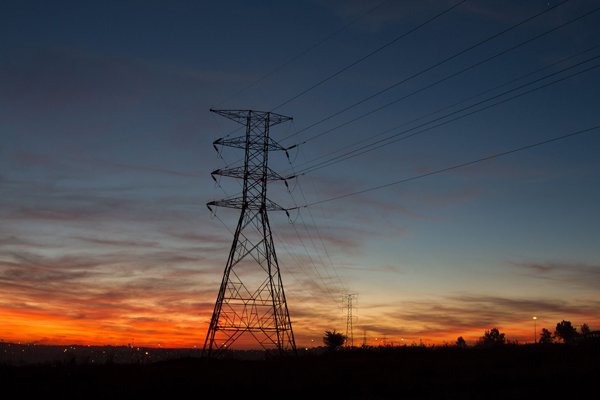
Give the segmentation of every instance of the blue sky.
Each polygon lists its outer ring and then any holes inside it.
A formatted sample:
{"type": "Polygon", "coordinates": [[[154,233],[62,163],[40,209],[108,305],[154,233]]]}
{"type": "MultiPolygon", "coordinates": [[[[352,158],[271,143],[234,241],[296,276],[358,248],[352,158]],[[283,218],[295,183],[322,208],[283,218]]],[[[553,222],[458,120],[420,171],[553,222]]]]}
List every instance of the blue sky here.
{"type": "MultiPolygon", "coordinates": [[[[450,6],[454,1],[386,2],[366,15],[378,2],[312,0],[293,2],[67,2],[7,1],[0,6],[0,280],[0,314],[9,322],[0,335],[12,339],[54,342],[68,341],[124,343],[133,338],[188,346],[202,342],[232,236],[203,204],[226,195],[210,178],[210,172],[240,158],[236,150],[224,150],[221,161],[211,144],[237,127],[229,121],[208,112],[209,108],[270,110],[450,6]],[[274,73],[269,73],[353,21],[350,25],[274,73]],[[97,325],[93,337],[83,331],[97,325]]],[[[564,318],[600,329],[598,284],[600,267],[598,217],[600,140],[596,131],[476,165],[292,212],[292,225],[284,214],[271,216],[292,318],[300,344],[319,338],[324,329],[343,329],[342,292],[359,293],[357,329],[367,329],[369,338],[385,335],[392,340],[452,341],[459,333],[471,340],[491,326],[501,326],[510,338],[528,341],[533,314],[548,329],[564,318]]],[[[563,81],[373,151],[299,177],[291,195],[280,185],[270,188],[272,197],[289,208],[372,187],[598,125],[599,73],[597,57],[600,53],[600,10],[421,92],[415,91],[596,9],[594,1],[468,1],[276,111],[295,118],[273,129],[271,136],[290,146],[322,133],[289,153],[297,171],[345,146],[353,146],[393,127],[394,134],[548,75],[554,76],[498,99],[565,77],[563,81]],[[428,68],[518,22],[548,9],[544,14],[312,128],[307,127],[391,85],[428,68]],[[405,99],[346,126],[323,133],[358,116],[410,94],[405,99]],[[467,99],[463,105],[428,115],[467,99]]],[[[231,230],[237,218],[236,211],[222,209],[217,214],[231,230]]],[[[272,166],[284,171],[291,168],[284,156],[275,155],[272,166]]],[[[239,190],[237,182],[220,181],[226,194],[239,190]]]]}

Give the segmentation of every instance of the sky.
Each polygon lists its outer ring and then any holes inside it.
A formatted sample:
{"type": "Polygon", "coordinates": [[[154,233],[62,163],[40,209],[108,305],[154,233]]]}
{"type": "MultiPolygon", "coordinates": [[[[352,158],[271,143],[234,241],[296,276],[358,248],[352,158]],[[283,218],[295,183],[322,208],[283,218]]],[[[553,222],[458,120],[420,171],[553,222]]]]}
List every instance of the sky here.
{"type": "Polygon", "coordinates": [[[228,134],[239,135],[236,124],[208,111],[212,108],[274,111],[294,118],[271,129],[271,137],[292,149],[289,162],[280,152],[270,156],[271,167],[284,173],[307,172],[289,182],[289,192],[280,182],[269,185],[269,196],[286,208],[309,205],[286,213],[272,211],[270,218],[296,341],[302,347],[320,344],[324,330],[346,331],[346,315],[341,300],[344,293],[354,293],[354,339],[360,343],[453,343],[459,335],[473,343],[486,330],[497,326],[511,340],[530,343],[542,327],[552,330],[561,319],[600,330],[600,234],[598,211],[600,200],[600,129],[590,131],[494,159],[431,175],[427,173],[598,126],[600,74],[600,12],[596,1],[466,1],[424,24],[459,1],[367,1],[307,0],[292,2],[266,1],[101,1],[7,1],[0,4],[0,338],[6,341],[58,344],[97,344],[190,347],[203,345],[239,211],[219,208],[214,216],[204,204],[239,191],[239,183],[224,177],[216,185],[209,172],[240,161],[240,150],[224,148],[218,155],[211,142],[228,134]],[[382,139],[377,147],[335,163],[317,164],[382,139]],[[423,177],[351,196],[337,197],[419,176],[423,177]]]}

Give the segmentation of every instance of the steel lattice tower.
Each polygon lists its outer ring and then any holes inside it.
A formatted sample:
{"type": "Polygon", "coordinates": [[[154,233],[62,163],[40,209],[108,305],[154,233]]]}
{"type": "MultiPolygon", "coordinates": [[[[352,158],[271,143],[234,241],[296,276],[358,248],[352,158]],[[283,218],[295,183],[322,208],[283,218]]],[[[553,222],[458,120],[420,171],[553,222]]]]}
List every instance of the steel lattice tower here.
{"type": "Polygon", "coordinates": [[[286,210],[267,198],[267,183],[285,179],[268,167],[269,151],[287,150],[268,136],[270,127],[293,118],[273,113],[248,110],[215,110],[211,111],[245,126],[246,132],[244,136],[218,139],[214,143],[216,149],[218,145],[244,149],[244,165],[212,171],[212,175],[226,176],[244,180],[242,197],[232,197],[207,203],[207,207],[217,206],[240,209],[240,215],[204,345],[203,354],[210,356],[213,352],[228,348],[243,335],[250,336],[265,349],[275,348],[281,353],[288,351],[296,352],[296,346],[268,217],[268,211],[286,210]]]}
{"type": "Polygon", "coordinates": [[[344,295],[344,305],[347,311],[346,326],[346,345],[354,348],[353,337],[353,300],[358,295],[355,293],[352,294],[348,294],[344,295]]]}

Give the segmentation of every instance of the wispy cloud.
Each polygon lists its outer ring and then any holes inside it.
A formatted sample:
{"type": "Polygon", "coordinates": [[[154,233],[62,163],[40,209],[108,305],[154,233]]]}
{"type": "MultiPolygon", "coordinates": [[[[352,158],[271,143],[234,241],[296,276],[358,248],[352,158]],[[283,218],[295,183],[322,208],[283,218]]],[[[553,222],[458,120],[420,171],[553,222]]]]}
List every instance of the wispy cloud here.
{"type": "Polygon", "coordinates": [[[197,172],[176,170],[167,166],[159,165],[148,165],[129,162],[121,162],[113,160],[107,160],[80,153],[72,155],[64,154],[59,157],[54,155],[37,152],[20,150],[10,155],[10,161],[13,166],[20,168],[37,168],[65,175],[74,176],[82,175],[84,173],[95,176],[104,175],[108,176],[117,172],[132,172],[155,176],[161,176],[193,178],[207,178],[207,172],[201,173],[197,172]]]}
{"type": "Polygon", "coordinates": [[[179,177],[194,178],[205,178],[208,174],[188,171],[180,171],[169,168],[165,166],[153,165],[145,165],[121,162],[112,161],[95,158],[85,157],[87,158],[79,157],[74,158],[72,159],[95,169],[99,168],[103,168],[109,171],[113,171],[137,172],[155,175],[163,175],[179,177]]]}
{"type": "Polygon", "coordinates": [[[298,218],[293,226],[287,225],[278,226],[276,233],[276,238],[285,242],[295,247],[303,248],[303,245],[307,246],[311,252],[317,252],[317,254],[324,254],[327,248],[334,250],[340,250],[353,252],[358,250],[360,246],[360,237],[364,237],[365,232],[355,228],[348,228],[319,225],[316,229],[314,224],[307,219],[301,221],[298,218]]]}
{"type": "MultiPolygon", "coordinates": [[[[423,10],[429,11],[431,13],[442,9],[452,3],[451,1],[438,1],[424,0],[416,4],[401,2],[389,2],[368,15],[365,15],[351,28],[376,32],[392,25],[397,25],[407,21],[412,21],[420,16],[423,10]]],[[[368,2],[357,0],[347,1],[337,0],[319,1],[323,6],[329,8],[343,20],[350,20],[364,14],[368,10],[374,7],[381,2],[375,1],[368,2]]]]}
{"type": "Polygon", "coordinates": [[[92,244],[97,245],[109,246],[131,248],[136,247],[147,248],[158,247],[159,243],[152,241],[139,241],[128,239],[114,239],[98,238],[82,236],[73,236],[72,238],[83,242],[92,244]]]}
{"type": "Polygon", "coordinates": [[[74,48],[56,47],[36,50],[29,49],[12,53],[0,66],[2,87],[2,94],[12,100],[13,106],[21,111],[32,110],[43,113],[61,111],[70,106],[90,106],[109,105],[126,109],[135,109],[143,100],[157,95],[156,87],[162,83],[172,81],[182,81],[197,88],[206,90],[220,82],[241,81],[247,77],[241,74],[220,71],[173,65],[163,62],[157,62],[132,58],[110,56],[74,48]]]}
{"type": "MultiPolygon", "coordinates": [[[[219,273],[211,267],[202,266],[198,260],[174,254],[159,253],[149,254],[142,257],[125,257],[121,254],[87,255],[51,257],[24,252],[12,254],[12,259],[3,259],[0,264],[0,310],[7,319],[0,332],[4,338],[16,337],[20,340],[47,338],[58,340],[52,331],[50,336],[42,327],[54,327],[69,340],[77,342],[98,341],[103,336],[108,343],[112,337],[123,343],[135,337],[152,342],[169,342],[176,345],[183,344],[181,337],[192,338],[203,328],[212,307],[210,303],[216,292],[212,280],[203,280],[207,273],[215,276],[219,273]],[[150,261],[154,263],[155,268],[147,268],[150,261]],[[195,271],[189,264],[198,266],[195,271]],[[178,330],[179,326],[188,326],[178,330]]],[[[187,341],[185,345],[191,345],[193,341],[187,341]]]]}
{"type": "Polygon", "coordinates": [[[387,337],[388,342],[401,343],[401,338],[406,343],[417,342],[422,339],[426,342],[451,342],[460,336],[472,341],[478,339],[486,329],[497,327],[506,333],[510,340],[532,341],[532,316],[538,316],[538,328],[545,327],[552,330],[556,323],[564,319],[570,320],[576,325],[586,322],[592,324],[600,323],[596,311],[600,305],[599,301],[582,298],[560,299],[491,296],[474,293],[467,293],[458,295],[403,302],[396,304],[362,304],[359,308],[359,321],[355,325],[356,330],[367,330],[370,341],[375,337],[387,337]]]}
{"type": "MultiPolygon", "coordinates": [[[[373,32],[377,32],[390,27],[425,19],[458,2],[450,0],[422,0],[417,3],[399,2],[388,2],[373,12],[361,18],[352,28],[373,32]]],[[[454,13],[466,16],[473,16],[490,21],[508,24],[513,23],[521,19],[521,14],[510,8],[486,4],[482,5],[476,2],[467,2],[455,9],[454,13]]],[[[374,0],[369,2],[357,0],[348,1],[338,0],[319,1],[323,6],[329,8],[343,20],[349,20],[361,15],[371,8],[376,6],[379,2],[374,0]]],[[[520,5],[522,12],[526,11],[526,6],[520,5]]]]}
{"type": "Polygon", "coordinates": [[[541,279],[550,280],[576,286],[597,289],[600,285],[600,264],[592,264],[565,262],[556,262],[552,261],[546,262],[538,262],[525,261],[511,263],[522,273],[526,275],[541,279]]]}
{"type": "Polygon", "coordinates": [[[25,238],[19,235],[9,235],[7,236],[0,237],[0,247],[21,248],[25,249],[30,248],[45,248],[62,247],[60,246],[40,242],[25,238]]]}
{"type": "Polygon", "coordinates": [[[197,244],[202,243],[217,244],[222,245],[231,243],[231,237],[225,237],[224,234],[216,233],[209,233],[201,231],[194,232],[186,231],[167,231],[164,233],[175,239],[190,243],[195,243],[197,244]]]}

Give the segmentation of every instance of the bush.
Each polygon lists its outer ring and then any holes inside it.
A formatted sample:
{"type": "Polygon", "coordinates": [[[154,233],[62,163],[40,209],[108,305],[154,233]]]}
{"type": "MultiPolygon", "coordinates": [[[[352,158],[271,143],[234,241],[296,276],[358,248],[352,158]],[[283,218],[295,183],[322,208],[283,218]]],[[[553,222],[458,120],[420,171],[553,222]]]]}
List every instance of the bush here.
{"type": "Polygon", "coordinates": [[[488,331],[485,331],[484,335],[479,339],[479,345],[488,347],[491,346],[500,346],[506,344],[505,334],[500,332],[498,328],[493,328],[488,331]]]}
{"type": "Polygon", "coordinates": [[[325,334],[323,338],[323,341],[326,347],[332,350],[334,350],[340,347],[344,344],[346,340],[346,336],[339,332],[334,330],[332,331],[325,331],[325,334]]]}

